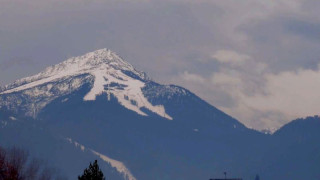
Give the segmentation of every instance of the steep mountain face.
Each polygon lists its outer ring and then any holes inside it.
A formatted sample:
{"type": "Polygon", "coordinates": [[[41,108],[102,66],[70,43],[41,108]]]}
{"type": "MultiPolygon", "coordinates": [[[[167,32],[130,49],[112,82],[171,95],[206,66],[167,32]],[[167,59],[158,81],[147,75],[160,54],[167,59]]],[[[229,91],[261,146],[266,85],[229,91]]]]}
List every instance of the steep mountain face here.
{"type": "Polygon", "coordinates": [[[160,180],[183,179],[205,179],[221,176],[221,172],[228,171],[230,175],[251,179],[258,173],[263,176],[276,180],[279,174],[268,171],[268,162],[273,162],[279,155],[276,150],[277,143],[281,143],[282,147],[286,145],[278,135],[266,135],[247,128],[236,120],[202,100],[194,94],[184,88],[172,85],[162,85],[152,81],[146,74],[137,70],[114,53],[106,49],[102,49],[79,57],[71,58],[59,64],[50,67],[36,75],[19,80],[2,88],[0,95],[0,145],[9,145],[20,144],[59,166],[70,179],[74,179],[87,165],[89,161],[98,158],[103,164],[103,168],[108,177],[115,179],[143,180],[148,179],[160,180]]]}

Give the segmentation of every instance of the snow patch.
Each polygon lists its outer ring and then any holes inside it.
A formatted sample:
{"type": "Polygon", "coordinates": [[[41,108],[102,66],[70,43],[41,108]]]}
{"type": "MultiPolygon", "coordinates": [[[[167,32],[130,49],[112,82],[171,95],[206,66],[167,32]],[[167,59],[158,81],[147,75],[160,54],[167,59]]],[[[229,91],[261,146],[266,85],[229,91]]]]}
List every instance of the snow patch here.
{"type": "Polygon", "coordinates": [[[65,102],[69,100],[70,99],[66,98],[62,100],[61,101],[61,102],[65,102]]]}
{"type": "Polygon", "coordinates": [[[95,79],[92,89],[90,91],[84,98],[85,101],[91,101],[96,99],[96,96],[106,93],[108,95],[108,99],[110,99],[110,94],[113,94],[117,99],[119,103],[128,109],[133,111],[144,116],[148,115],[140,109],[143,107],[167,119],[172,120],[172,119],[165,111],[164,107],[161,105],[157,105],[155,106],[151,104],[143,94],[142,89],[145,85],[145,83],[139,80],[133,78],[123,73],[122,71],[113,69],[108,67],[102,67],[97,71],[93,72],[92,75],[94,75],[95,79]]]}
{"type": "Polygon", "coordinates": [[[16,121],[17,119],[15,117],[11,116],[8,118],[13,121],[16,121]]]}
{"type": "Polygon", "coordinates": [[[74,141],[70,138],[66,138],[66,140],[70,143],[75,145],[75,147],[79,148],[84,152],[86,148],[84,148],[86,147],[82,145],[75,141],[74,141]]]}
{"type": "Polygon", "coordinates": [[[104,161],[108,163],[113,167],[117,169],[117,171],[123,174],[125,179],[128,180],[136,180],[136,179],[125,166],[122,162],[112,159],[108,157],[93,150],[91,150],[93,153],[99,157],[104,161]]]}
{"type": "Polygon", "coordinates": [[[93,74],[91,75],[94,75],[95,79],[92,89],[90,91],[84,98],[85,101],[94,100],[96,100],[96,96],[97,96],[103,93],[104,89],[105,79],[104,81],[104,76],[102,72],[103,71],[96,71],[91,73],[93,74]]]}
{"type": "MultiPolygon", "coordinates": [[[[6,94],[20,91],[28,89],[44,84],[55,80],[63,77],[63,75],[58,75],[54,76],[46,78],[39,80],[23,85],[16,88],[11,89],[0,93],[1,94],[6,94]]],[[[40,92],[39,92],[37,88],[35,91],[33,91],[34,96],[38,96],[40,92]]]]}
{"type": "Polygon", "coordinates": [[[102,160],[109,164],[114,168],[120,173],[121,173],[126,180],[137,180],[132,174],[129,170],[122,162],[115,160],[92,149],[88,148],[87,148],[83,145],[75,141],[74,141],[70,138],[66,138],[66,139],[69,143],[74,144],[75,147],[80,148],[83,152],[86,150],[87,150],[97,156],[102,160]]]}

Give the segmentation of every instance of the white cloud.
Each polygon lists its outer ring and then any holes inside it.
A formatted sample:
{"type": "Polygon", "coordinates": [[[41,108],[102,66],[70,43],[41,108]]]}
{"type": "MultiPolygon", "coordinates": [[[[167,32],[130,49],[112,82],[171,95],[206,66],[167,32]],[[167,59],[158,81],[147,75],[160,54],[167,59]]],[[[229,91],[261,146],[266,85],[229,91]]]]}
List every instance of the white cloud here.
{"type": "Polygon", "coordinates": [[[194,83],[205,83],[206,79],[201,76],[196,74],[190,73],[187,71],[186,71],[182,74],[180,74],[180,76],[184,81],[188,81],[194,83]]]}
{"type": "Polygon", "coordinates": [[[266,95],[259,95],[248,97],[244,96],[242,100],[249,106],[260,110],[261,111],[277,111],[281,112],[286,115],[289,119],[308,116],[309,115],[319,115],[320,99],[320,70],[306,70],[302,69],[297,72],[283,72],[279,74],[266,74],[266,91],[269,93],[266,95]]]}
{"type": "Polygon", "coordinates": [[[213,84],[230,96],[232,96],[235,103],[234,106],[228,107],[219,106],[220,108],[236,117],[248,126],[258,129],[278,128],[296,118],[319,114],[320,100],[320,71],[318,70],[301,69],[297,71],[288,71],[274,74],[270,72],[265,64],[250,60],[243,63],[243,69],[237,69],[232,66],[221,68],[219,72],[213,74],[213,84]]]}
{"type": "Polygon", "coordinates": [[[320,99],[320,70],[310,70],[302,69],[294,73],[290,71],[277,74],[271,74],[267,73],[263,76],[266,80],[263,87],[266,93],[259,93],[252,95],[248,95],[243,92],[239,92],[235,87],[234,89],[239,96],[237,98],[238,103],[237,106],[229,108],[221,107],[222,109],[238,118],[248,126],[258,129],[276,129],[296,118],[304,117],[308,116],[319,115],[320,99]]]}
{"type": "MultiPolygon", "coordinates": [[[[320,63],[318,70],[302,69],[295,71],[287,71],[279,73],[273,73],[266,64],[253,60],[250,56],[232,51],[228,51],[227,55],[232,54],[232,56],[226,56],[228,60],[221,58],[224,63],[219,69],[210,76],[204,76],[186,71],[180,75],[180,80],[185,85],[198,93],[202,97],[208,97],[211,91],[211,98],[206,98],[209,102],[229,114],[235,117],[249,127],[261,130],[264,129],[269,129],[273,131],[294,119],[307,116],[319,115],[320,99],[320,63]],[[234,66],[235,61],[237,64],[240,57],[245,57],[245,60],[241,61],[241,66],[234,66]]],[[[179,79],[174,80],[179,82],[179,79]]]]}
{"type": "Polygon", "coordinates": [[[250,57],[246,55],[237,53],[238,52],[227,50],[220,50],[216,52],[211,56],[214,58],[214,59],[222,63],[227,63],[233,65],[240,65],[244,63],[248,60],[250,59],[250,57]]]}
{"type": "Polygon", "coordinates": [[[213,84],[221,86],[225,86],[229,87],[234,86],[239,86],[242,82],[241,78],[239,77],[237,72],[235,71],[230,71],[232,72],[228,74],[226,73],[221,72],[215,73],[213,74],[212,79],[213,84]]]}

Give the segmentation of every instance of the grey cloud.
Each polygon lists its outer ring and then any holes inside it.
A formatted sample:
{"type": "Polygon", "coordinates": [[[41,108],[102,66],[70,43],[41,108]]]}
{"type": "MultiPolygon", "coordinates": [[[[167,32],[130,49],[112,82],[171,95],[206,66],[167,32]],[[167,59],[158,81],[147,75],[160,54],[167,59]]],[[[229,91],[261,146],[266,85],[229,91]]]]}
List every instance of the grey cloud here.
{"type": "Polygon", "coordinates": [[[286,30],[291,33],[293,33],[296,35],[304,37],[302,38],[307,38],[315,42],[316,43],[320,43],[319,38],[320,40],[320,23],[316,24],[315,23],[298,20],[293,19],[291,20],[286,21],[284,25],[286,30]]]}
{"type": "Polygon", "coordinates": [[[288,70],[295,70],[301,68],[314,69],[320,61],[320,59],[316,49],[320,48],[320,39],[315,37],[317,36],[318,25],[306,23],[306,21],[300,21],[295,18],[275,16],[271,18],[260,20],[253,20],[236,28],[237,30],[245,34],[250,41],[248,41],[248,46],[254,48],[254,52],[251,54],[255,59],[268,64],[273,72],[277,73],[288,70]]]}
{"type": "MultiPolygon", "coordinates": [[[[237,118],[249,127],[257,129],[269,129],[273,131],[295,118],[304,117],[310,115],[317,115],[318,111],[317,107],[320,106],[319,101],[320,96],[318,95],[320,74],[320,70],[300,69],[297,71],[287,71],[279,73],[273,73],[266,64],[256,61],[250,57],[246,61],[240,62],[244,64],[237,66],[233,66],[233,61],[229,61],[221,66],[218,71],[213,72],[212,76],[203,76],[191,72],[187,72],[180,75],[180,82],[181,82],[192,89],[196,89],[198,94],[214,104],[218,104],[219,108],[237,118]],[[213,94],[208,95],[208,91],[213,94]]],[[[217,52],[225,52],[228,54],[239,54],[236,52],[222,51],[217,52]]],[[[235,58],[247,57],[246,56],[232,56],[235,58]]]]}
{"type": "MultiPolygon", "coordinates": [[[[84,3],[76,4],[58,2],[54,3],[39,3],[41,8],[30,6],[23,8],[17,2],[11,11],[4,12],[10,19],[1,19],[2,27],[6,33],[1,34],[1,46],[5,47],[0,50],[3,58],[7,59],[12,58],[12,55],[16,53],[31,55],[39,64],[35,67],[35,71],[39,71],[48,65],[57,63],[68,57],[82,54],[97,49],[105,47],[109,48],[119,53],[126,59],[139,68],[151,73],[151,76],[158,77],[160,73],[171,74],[186,67],[186,61],[191,61],[190,56],[200,46],[207,46],[214,41],[214,34],[205,28],[198,21],[191,13],[188,6],[176,3],[168,3],[170,4],[156,2],[150,3],[106,2],[101,1],[83,4],[84,3]]],[[[36,4],[38,1],[32,1],[28,4],[36,4]]]]}

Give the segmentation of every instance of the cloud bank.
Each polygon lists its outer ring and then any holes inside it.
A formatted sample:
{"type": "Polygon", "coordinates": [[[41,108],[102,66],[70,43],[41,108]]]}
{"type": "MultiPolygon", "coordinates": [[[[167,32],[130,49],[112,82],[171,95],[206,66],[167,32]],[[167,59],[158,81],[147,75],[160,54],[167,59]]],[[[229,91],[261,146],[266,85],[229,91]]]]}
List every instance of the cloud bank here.
{"type": "Polygon", "coordinates": [[[217,103],[219,108],[228,113],[238,118],[245,124],[250,127],[262,130],[265,129],[275,130],[294,118],[318,114],[318,108],[320,104],[320,97],[318,93],[320,89],[320,63],[316,70],[308,69],[299,69],[295,71],[285,71],[278,73],[273,73],[269,69],[268,65],[260,62],[256,62],[248,56],[240,55],[238,53],[219,49],[218,54],[225,51],[227,56],[223,55],[214,57],[216,61],[222,63],[219,70],[214,72],[208,76],[202,76],[198,74],[194,74],[187,72],[180,74],[180,79],[185,83],[195,85],[190,88],[199,89],[199,94],[203,94],[207,91],[213,92],[211,101],[217,103]],[[246,61],[242,61],[243,57],[246,57],[246,61]],[[225,56],[229,58],[225,62],[225,56]]]}

